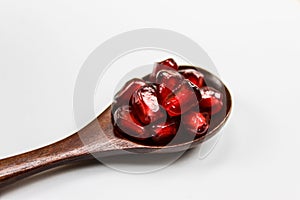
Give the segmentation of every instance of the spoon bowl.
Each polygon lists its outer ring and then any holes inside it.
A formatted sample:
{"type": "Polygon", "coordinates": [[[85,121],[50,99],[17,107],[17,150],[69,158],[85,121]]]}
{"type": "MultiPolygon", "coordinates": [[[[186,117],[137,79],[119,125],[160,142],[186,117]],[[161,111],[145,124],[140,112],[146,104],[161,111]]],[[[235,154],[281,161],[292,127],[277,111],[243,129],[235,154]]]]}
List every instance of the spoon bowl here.
{"type": "Polygon", "coordinates": [[[127,152],[142,153],[140,154],[152,153],[156,154],[182,152],[197,146],[215,135],[225,124],[231,112],[232,106],[232,101],[230,93],[228,89],[218,77],[207,71],[199,67],[187,66],[180,66],[180,69],[193,68],[204,74],[207,86],[213,87],[220,91],[224,96],[223,103],[224,105],[221,111],[214,116],[210,123],[210,127],[207,133],[203,136],[194,138],[188,141],[179,142],[175,139],[168,144],[163,146],[140,144],[114,133],[111,115],[111,106],[110,106],[89,124],[77,132],[62,140],[44,147],[28,152],[0,160],[0,188],[4,187],[26,177],[55,167],[80,161],[104,157],[124,154],[127,152]]]}

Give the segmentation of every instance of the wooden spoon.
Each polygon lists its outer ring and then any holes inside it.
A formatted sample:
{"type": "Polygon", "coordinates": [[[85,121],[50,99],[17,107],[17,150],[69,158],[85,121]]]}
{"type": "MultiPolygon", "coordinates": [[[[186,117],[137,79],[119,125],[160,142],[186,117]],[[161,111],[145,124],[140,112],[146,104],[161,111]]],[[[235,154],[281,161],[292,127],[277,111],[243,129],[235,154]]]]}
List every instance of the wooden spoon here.
{"type": "Polygon", "coordinates": [[[231,96],[226,86],[214,75],[204,69],[187,66],[180,66],[181,69],[186,68],[194,68],[204,74],[207,85],[215,88],[222,92],[224,96],[224,104],[223,109],[213,122],[211,122],[209,131],[206,135],[187,142],[177,143],[172,143],[165,146],[150,146],[136,143],[125,138],[117,137],[114,133],[111,118],[111,110],[110,106],[94,120],[81,130],[62,140],[44,147],[28,152],[0,160],[0,188],[4,187],[26,177],[55,167],[83,160],[94,159],[99,156],[100,157],[119,155],[127,151],[138,153],[168,153],[181,152],[194,147],[199,144],[215,135],[220,130],[227,120],[230,114],[232,106],[232,101],[231,96]]]}

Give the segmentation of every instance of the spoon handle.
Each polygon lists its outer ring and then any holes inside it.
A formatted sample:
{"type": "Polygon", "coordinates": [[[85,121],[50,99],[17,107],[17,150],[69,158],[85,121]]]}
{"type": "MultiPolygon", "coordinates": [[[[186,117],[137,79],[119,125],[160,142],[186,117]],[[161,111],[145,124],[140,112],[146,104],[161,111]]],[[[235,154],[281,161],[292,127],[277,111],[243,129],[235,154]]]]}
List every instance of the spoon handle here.
{"type": "MultiPolygon", "coordinates": [[[[124,142],[113,137],[113,129],[111,119],[111,111],[109,106],[104,112],[86,126],[76,133],[66,138],[54,143],[38,149],[0,160],[0,188],[37,173],[59,166],[77,161],[92,159],[95,159],[94,155],[100,156],[111,155],[119,149],[116,145],[112,145],[113,142],[120,141],[124,142]]],[[[120,149],[126,149],[129,145],[125,142],[124,148],[121,145],[120,149]]]]}
{"type": "Polygon", "coordinates": [[[113,129],[111,119],[111,111],[109,106],[104,112],[86,126],[76,133],[66,138],[54,143],[38,149],[0,160],[0,188],[13,183],[19,180],[40,172],[59,166],[72,163],[72,162],[91,159],[95,159],[95,153],[99,156],[110,155],[118,150],[115,145],[110,145],[117,140],[113,138],[113,129]]]}
{"type": "Polygon", "coordinates": [[[93,158],[83,144],[79,137],[78,133],[76,133],[62,140],[44,147],[28,152],[7,158],[0,160],[0,188],[12,183],[16,181],[37,173],[51,168],[75,161],[93,158]]]}

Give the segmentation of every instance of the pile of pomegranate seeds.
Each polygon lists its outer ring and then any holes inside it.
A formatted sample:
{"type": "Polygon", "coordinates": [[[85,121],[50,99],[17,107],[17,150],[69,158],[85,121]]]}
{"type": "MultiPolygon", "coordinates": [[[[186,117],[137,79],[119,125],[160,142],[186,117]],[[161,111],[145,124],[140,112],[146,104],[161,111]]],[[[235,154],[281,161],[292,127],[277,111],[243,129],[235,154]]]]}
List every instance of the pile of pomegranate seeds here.
{"type": "Polygon", "coordinates": [[[209,123],[211,116],[220,112],[223,106],[223,96],[221,92],[211,87],[206,86],[204,75],[195,69],[180,69],[173,59],[169,59],[155,64],[153,71],[148,77],[148,80],[144,80],[135,78],[127,82],[123,88],[115,95],[114,101],[112,107],[112,115],[114,128],[115,132],[121,134],[137,141],[145,142],[156,145],[164,145],[170,142],[175,136],[179,129],[190,136],[197,137],[205,135],[209,127],[209,123]]]}

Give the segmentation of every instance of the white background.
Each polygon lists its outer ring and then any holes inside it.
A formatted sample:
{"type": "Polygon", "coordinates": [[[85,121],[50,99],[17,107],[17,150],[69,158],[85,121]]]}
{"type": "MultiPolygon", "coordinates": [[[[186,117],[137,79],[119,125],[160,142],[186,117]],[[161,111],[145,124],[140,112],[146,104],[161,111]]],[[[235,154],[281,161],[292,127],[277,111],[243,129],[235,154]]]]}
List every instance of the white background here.
{"type": "Polygon", "coordinates": [[[124,198],[139,199],[260,199],[300,199],[300,158],[299,107],[300,97],[299,71],[300,63],[300,0],[257,0],[241,1],[235,0],[187,1],[75,1],[26,1],[0,0],[0,9],[0,159],[42,146],[60,139],[77,130],[73,114],[73,92],[76,79],[81,66],[90,53],[100,44],[114,35],[137,28],[153,27],[173,30],[188,36],[202,46],[213,60],[223,78],[233,93],[235,102],[234,111],[230,122],[224,129],[222,137],[213,152],[204,160],[197,160],[196,151],[191,152],[167,168],[153,173],[138,175],[122,173],[96,163],[91,165],[52,171],[21,182],[7,189],[0,195],[0,199],[116,199],[124,198]]]}

